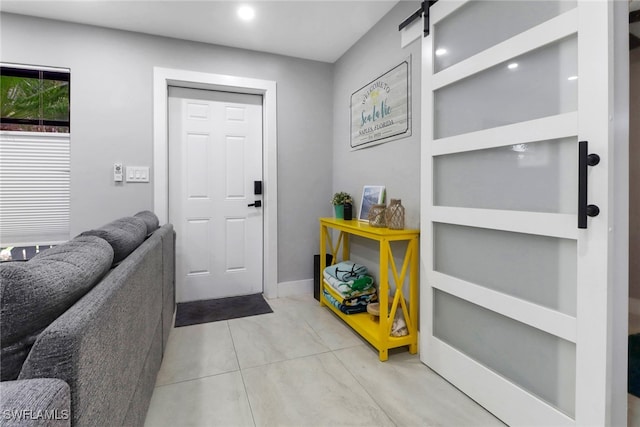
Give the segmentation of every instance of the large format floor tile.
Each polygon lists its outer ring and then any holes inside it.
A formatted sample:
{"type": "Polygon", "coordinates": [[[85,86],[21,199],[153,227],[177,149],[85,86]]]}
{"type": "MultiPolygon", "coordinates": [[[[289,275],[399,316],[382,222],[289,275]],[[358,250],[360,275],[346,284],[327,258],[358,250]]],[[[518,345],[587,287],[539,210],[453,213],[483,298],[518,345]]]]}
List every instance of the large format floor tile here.
{"type": "Polygon", "coordinates": [[[230,320],[229,324],[239,363],[242,369],[266,364],[279,361],[287,360],[330,351],[320,338],[307,323],[284,311],[274,310],[274,313],[238,319],[230,320]]]}
{"type": "Polygon", "coordinates": [[[393,426],[392,422],[365,390],[331,352],[303,358],[270,364],[242,371],[255,421],[258,426],[393,426]]]}
{"type": "Polygon", "coordinates": [[[219,374],[232,371],[237,371],[239,368],[231,336],[227,322],[215,322],[204,324],[172,328],[161,368],[155,385],[162,385],[219,374]]]}
{"type": "Polygon", "coordinates": [[[238,426],[255,426],[240,371],[228,373],[164,386],[156,387],[151,402],[145,423],[145,427],[203,426],[219,426],[223,427],[238,426]]]}
{"type": "MultiPolygon", "coordinates": [[[[268,301],[275,313],[173,329],[171,334],[146,421],[146,427],[165,426],[362,426],[501,426],[500,421],[420,362],[418,355],[411,355],[403,349],[392,350],[388,361],[380,363],[377,351],[365,342],[328,309],[320,306],[311,296],[298,296],[268,301]]],[[[639,425],[640,399],[629,397],[629,425],[639,425]]]]}
{"type": "Polygon", "coordinates": [[[273,300],[268,301],[276,311],[283,312],[295,317],[301,321],[305,321],[318,335],[324,344],[332,350],[362,345],[366,342],[363,339],[326,307],[321,307],[318,301],[311,296],[305,295],[273,300]]]}
{"type": "Polygon", "coordinates": [[[378,404],[390,417],[397,426],[504,426],[499,420],[420,362],[418,355],[412,355],[407,352],[395,353],[390,356],[388,361],[381,363],[378,358],[378,353],[375,349],[366,347],[356,347],[337,351],[334,354],[341,360],[348,371],[353,374],[378,404]]]}

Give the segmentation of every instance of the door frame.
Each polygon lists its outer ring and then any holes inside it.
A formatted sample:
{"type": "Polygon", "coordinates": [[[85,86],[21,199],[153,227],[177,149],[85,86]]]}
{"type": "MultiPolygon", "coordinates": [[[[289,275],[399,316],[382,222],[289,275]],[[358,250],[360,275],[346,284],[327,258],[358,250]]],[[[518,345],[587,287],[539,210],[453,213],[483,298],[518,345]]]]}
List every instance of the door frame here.
{"type": "Polygon", "coordinates": [[[153,88],[153,156],[154,210],[161,224],[168,222],[169,214],[168,97],[168,86],[177,86],[190,88],[263,95],[263,202],[263,292],[266,298],[277,298],[277,235],[277,157],[276,82],[274,81],[158,67],[154,67],[153,88]]]}

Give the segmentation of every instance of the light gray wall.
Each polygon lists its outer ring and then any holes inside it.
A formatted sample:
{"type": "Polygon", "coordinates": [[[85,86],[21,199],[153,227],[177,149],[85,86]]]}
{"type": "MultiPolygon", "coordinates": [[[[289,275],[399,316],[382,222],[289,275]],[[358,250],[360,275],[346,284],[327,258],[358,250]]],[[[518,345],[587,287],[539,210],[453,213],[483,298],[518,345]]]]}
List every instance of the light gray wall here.
{"type": "Polygon", "coordinates": [[[0,61],[7,62],[71,68],[71,236],[144,209],[153,210],[153,183],[115,185],[112,178],[112,164],[119,160],[125,165],[152,166],[153,139],[152,100],[153,67],[157,66],[277,81],[278,110],[278,198],[279,282],[312,278],[313,256],[319,246],[317,217],[331,213],[327,200],[331,192],[332,134],[332,65],[324,63],[237,49],[2,13],[0,17],[0,61]]]}
{"type": "Polygon", "coordinates": [[[333,94],[333,119],[334,123],[333,140],[333,191],[348,191],[355,199],[356,206],[360,202],[363,185],[386,185],[387,201],[391,198],[400,198],[406,209],[406,226],[410,228],[419,228],[420,166],[420,72],[421,56],[420,39],[415,41],[404,49],[400,48],[400,33],[397,26],[420,7],[420,2],[402,1],[395,7],[335,63],[333,94]],[[350,151],[350,99],[352,93],[406,59],[411,54],[412,136],[361,150],[350,151]]]}
{"type": "MultiPolygon", "coordinates": [[[[420,7],[420,2],[402,1],[397,5],[335,63],[333,91],[333,192],[346,191],[354,197],[355,209],[359,205],[364,185],[385,185],[387,193],[387,203],[392,198],[401,198],[406,213],[405,224],[406,228],[419,228],[420,209],[420,164],[421,40],[416,40],[404,49],[400,47],[400,33],[397,26],[420,7]],[[412,136],[360,150],[350,151],[350,102],[351,94],[406,59],[411,54],[412,136]]],[[[355,238],[351,246],[352,260],[365,263],[377,277],[378,252],[376,244],[355,238]]]]}

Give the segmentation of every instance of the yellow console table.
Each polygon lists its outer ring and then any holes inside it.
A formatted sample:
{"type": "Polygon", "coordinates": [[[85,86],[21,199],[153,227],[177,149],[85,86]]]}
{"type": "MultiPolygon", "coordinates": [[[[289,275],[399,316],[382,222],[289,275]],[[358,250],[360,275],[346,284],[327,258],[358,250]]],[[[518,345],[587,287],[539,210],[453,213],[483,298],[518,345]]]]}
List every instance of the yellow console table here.
{"type": "Polygon", "coordinates": [[[355,235],[379,242],[379,273],[378,283],[380,310],[379,320],[368,313],[346,315],[326,300],[324,294],[325,290],[337,299],[342,299],[326,281],[321,280],[320,305],[326,305],[379,351],[380,361],[388,360],[388,349],[409,346],[409,352],[413,354],[417,353],[418,293],[418,256],[419,230],[410,229],[398,230],[372,227],[368,223],[356,220],[348,220],[329,218],[320,218],[320,251],[321,275],[326,266],[325,253],[332,253],[334,263],[338,262],[338,256],[341,249],[341,260],[348,260],[350,256],[350,236],[355,235]],[[409,334],[398,338],[391,336],[392,323],[398,309],[402,311],[409,334]],[[406,241],[407,243],[403,264],[399,273],[395,263],[390,243],[394,241],[406,241]],[[409,297],[407,301],[402,288],[408,273],[409,275],[409,297]],[[390,279],[393,279],[395,290],[394,295],[389,295],[390,279]],[[339,231],[338,239],[334,245],[331,229],[339,231]],[[389,307],[390,296],[393,302],[389,307]]]}

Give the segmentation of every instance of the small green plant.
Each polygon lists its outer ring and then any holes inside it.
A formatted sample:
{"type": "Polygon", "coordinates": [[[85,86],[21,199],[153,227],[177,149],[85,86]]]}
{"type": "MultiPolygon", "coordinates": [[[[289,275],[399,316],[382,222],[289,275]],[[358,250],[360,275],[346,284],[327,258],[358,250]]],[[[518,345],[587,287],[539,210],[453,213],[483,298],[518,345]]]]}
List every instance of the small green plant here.
{"type": "Polygon", "coordinates": [[[345,192],[336,192],[331,200],[332,205],[336,206],[337,205],[341,205],[347,203],[352,204],[353,202],[351,195],[345,192]]]}

